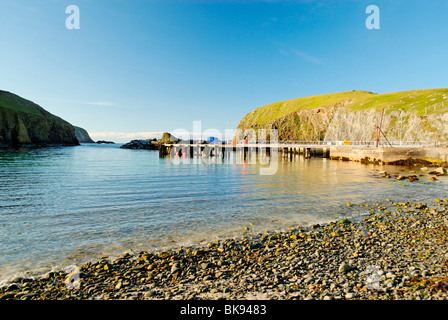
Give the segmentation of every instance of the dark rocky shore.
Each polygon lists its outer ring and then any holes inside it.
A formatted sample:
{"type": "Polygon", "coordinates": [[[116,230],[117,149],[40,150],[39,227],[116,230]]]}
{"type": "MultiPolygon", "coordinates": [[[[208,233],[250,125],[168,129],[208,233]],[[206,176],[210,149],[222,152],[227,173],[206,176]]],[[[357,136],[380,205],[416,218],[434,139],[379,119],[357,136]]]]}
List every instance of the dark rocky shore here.
{"type": "MultiPolygon", "coordinates": [[[[314,299],[319,300],[362,299],[448,299],[448,255],[447,251],[448,231],[448,198],[436,198],[430,203],[399,203],[387,199],[387,206],[368,208],[371,214],[351,221],[345,219],[324,225],[315,225],[309,228],[297,228],[281,233],[269,233],[214,242],[205,247],[180,248],[176,251],[127,253],[112,261],[106,259],[81,266],[79,271],[69,274],[62,272],[53,272],[40,279],[36,280],[16,278],[7,286],[0,288],[0,299],[42,300],[81,299],[149,299],[156,300],[179,299],[219,299],[240,300],[263,299],[314,299]]],[[[369,206],[364,203],[357,206],[369,206]]]]}
{"type": "Polygon", "coordinates": [[[173,136],[169,133],[168,132],[164,132],[161,139],[157,139],[153,138],[154,139],[138,140],[133,140],[127,143],[123,144],[120,148],[125,149],[129,149],[150,150],[158,150],[162,144],[171,144],[175,143],[179,141],[179,139],[173,136]]]}

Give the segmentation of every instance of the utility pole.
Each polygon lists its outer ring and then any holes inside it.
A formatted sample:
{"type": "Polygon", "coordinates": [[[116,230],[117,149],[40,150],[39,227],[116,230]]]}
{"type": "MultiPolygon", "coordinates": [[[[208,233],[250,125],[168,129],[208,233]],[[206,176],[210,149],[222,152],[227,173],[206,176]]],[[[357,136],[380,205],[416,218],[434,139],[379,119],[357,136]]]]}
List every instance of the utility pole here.
{"type": "Polygon", "coordinates": [[[382,124],[383,117],[384,113],[384,109],[383,108],[381,115],[380,121],[380,125],[378,126],[377,124],[376,131],[376,147],[378,147],[379,140],[379,136],[382,124]]]}
{"type": "Polygon", "coordinates": [[[402,117],[402,111],[404,110],[400,109],[399,108],[400,114],[400,146],[402,146],[402,134],[403,130],[402,117]]]}
{"type": "Polygon", "coordinates": [[[376,125],[375,130],[372,135],[372,136],[369,141],[369,145],[370,143],[370,142],[373,138],[376,132],[375,145],[375,147],[378,147],[379,143],[380,132],[382,134],[387,142],[390,146],[390,147],[394,147],[392,145],[387,138],[382,130],[381,131],[382,122],[384,114],[384,107],[381,114],[380,122],[379,125],[376,125]]]}

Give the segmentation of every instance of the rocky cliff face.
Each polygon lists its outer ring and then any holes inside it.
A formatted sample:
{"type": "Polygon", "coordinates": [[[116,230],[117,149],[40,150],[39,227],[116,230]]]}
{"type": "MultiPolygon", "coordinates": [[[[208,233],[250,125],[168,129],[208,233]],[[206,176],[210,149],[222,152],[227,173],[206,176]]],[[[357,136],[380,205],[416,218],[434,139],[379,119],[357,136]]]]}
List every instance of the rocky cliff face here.
{"type": "MultiPolygon", "coordinates": [[[[444,103],[430,104],[431,108],[425,107],[423,112],[417,112],[417,108],[408,108],[404,106],[401,110],[397,107],[387,106],[383,108],[358,108],[353,105],[357,102],[350,99],[344,99],[332,105],[319,106],[312,108],[297,108],[298,110],[276,117],[277,110],[273,110],[270,117],[269,107],[260,108],[246,115],[240,122],[238,126],[239,131],[237,135],[237,139],[252,135],[260,129],[265,129],[269,135],[269,129],[278,129],[279,141],[339,141],[343,140],[360,141],[374,141],[376,136],[375,131],[376,126],[380,124],[382,109],[384,109],[384,115],[381,125],[381,129],[389,142],[410,141],[418,141],[430,144],[436,142],[448,142],[448,112],[445,108],[444,103]]],[[[442,97],[446,100],[447,96],[445,92],[442,97]]],[[[382,135],[381,141],[386,141],[382,135]]],[[[407,103],[412,106],[412,102],[407,103]]]]}
{"type": "Polygon", "coordinates": [[[323,139],[336,111],[336,107],[331,107],[329,108],[320,108],[308,110],[301,110],[276,119],[269,120],[262,124],[256,123],[253,124],[248,127],[244,125],[244,118],[237,128],[243,130],[238,138],[239,139],[243,137],[253,138],[254,133],[261,129],[265,129],[268,138],[271,129],[278,129],[278,141],[318,141],[323,139]],[[254,132],[253,131],[249,129],[254,129],[254,132]]]}
{"type": "MultiPolygon", "coordinates": [[[[444,143],[448,141],[448,112],[438,113],[440,114],[418,115],[408,111],[394,111],[384,114],[382,122],[381,129],[388,140],[397,142],[401,141],[408,142],[416,141],[429,144],[436,142],[440,142],[444,143]]],[[[380,123],[381,113],[375,110],[352,111],[350,112],[339,110],[334,116],[325,134],[325,141],[335,141],[348,139],[354,141],[369,141],[375,133],[375,126],[380,123]]],[[[384,141],[384,136],[379,137],[384,141]]]]}
{"type": "Polygon", "coordinates": [[[82,128],[75,126],[74,125],[75,130],[75,134],[77,138],[80,143],[95,143],[95,141],[93,141],[86,130],[82,128]]]}
{"type": "Polygon", "coordinates": [[[75,133],[75,128],[68,122],[50,113],[32,102],[6,91],[0,91],[0,146],[6,147],[29,146],[52,146],[56,145],[69,146],[80,145],[75,133]]]}

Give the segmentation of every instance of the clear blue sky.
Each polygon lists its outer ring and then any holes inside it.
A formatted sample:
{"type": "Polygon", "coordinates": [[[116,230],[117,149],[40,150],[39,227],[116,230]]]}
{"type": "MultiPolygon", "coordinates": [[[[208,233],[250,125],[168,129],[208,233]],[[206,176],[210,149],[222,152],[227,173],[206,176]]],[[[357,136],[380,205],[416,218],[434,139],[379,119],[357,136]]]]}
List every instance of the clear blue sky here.
{"type": "Polygon", "coordinates": [[[227,127],[235,128],[242,117],[255,108],[273,102],[312,95],[357,89],[381,93],[415,89],[448,87],[448,1],[423,0],[351,1],[249,1],[176,1],[28,0],[12,1],[0,0],[0,89],[10,91],[35,102],[54,114],[97,135],[112,140],[129,140],[133,133],[171,131],[178,128],[192,130],[194,120],[202,120],[202,130],[213,128],[224,131],[227,127]],[[380,12],[380,30],[368,30],[365,25],[367,5],[378,5],[380,12]],[[80,30],[66,29],[66,7],[73,4],[80,8],[80,30]],[[96,133],[117,132],[103,135],[96,133]]]}

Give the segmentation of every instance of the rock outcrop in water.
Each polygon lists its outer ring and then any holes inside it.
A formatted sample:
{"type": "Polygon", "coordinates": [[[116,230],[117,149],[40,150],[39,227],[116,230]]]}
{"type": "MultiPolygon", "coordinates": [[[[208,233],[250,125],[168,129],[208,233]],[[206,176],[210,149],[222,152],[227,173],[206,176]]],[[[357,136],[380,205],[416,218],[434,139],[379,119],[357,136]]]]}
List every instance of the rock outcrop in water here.
{"type": "Polygon", "coordinates": [[[0,146],[5,147],[34,146],[71,146],[80,145],[75,133],[75,128],[68,122],[50,113],[38,105],[30,101],[9,92],[0,90],[0,146]]]}
{"type": "Polygon", "coordinates": [[[154,142],[156,142],[155,138],[154,140],[133,140],[127,143],[122,145],[120,148],[125,149],[138,149],[153,150],[157,150],[158,148],[157,144],[154,142]]]}
{"type": "Polygon", "coordinates": [[[351,91],[301,98],[274,103],[258,108],[247,114],[240,122],[237,128],[242,130],[236,138],[242,138],[250,133],[252,128],[256,132],[260,129],[266,129],[268,136],[270,129],[278,129],[279,141],[339,141],[347,139],[353,141],[369,141],[380,121],[382,110],[385,109],[381,127],[389,141],[416,141],[432,143],[448,141],[448,89],[426,89],[383,94],[377,94],[365,91],[351,91]]]}
{"type": "Polygon", "coordinates": [[[164,143],[167,144],[179,142],[179,139],[167,132],[164,132],[160,141],[160,143],[164,143]]]}
{"type": "Polygon", "coordinates": [[[160,145],[163,144],[171,144],[175,143],[179,141],[180,140],[167,132],[164,132],[161,139],[159,140],[155,139],[137,140],[133,140],[121,146],[120,148],[127,149],[139,149],[154,150],[158,150],[160,145]]]}

